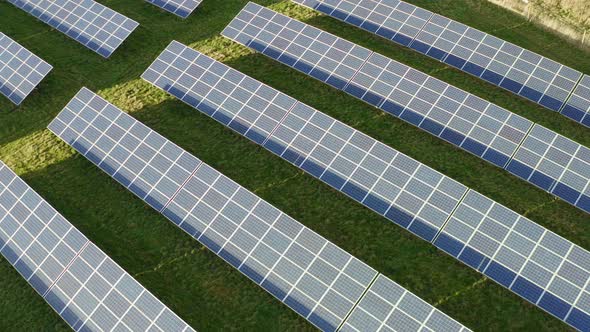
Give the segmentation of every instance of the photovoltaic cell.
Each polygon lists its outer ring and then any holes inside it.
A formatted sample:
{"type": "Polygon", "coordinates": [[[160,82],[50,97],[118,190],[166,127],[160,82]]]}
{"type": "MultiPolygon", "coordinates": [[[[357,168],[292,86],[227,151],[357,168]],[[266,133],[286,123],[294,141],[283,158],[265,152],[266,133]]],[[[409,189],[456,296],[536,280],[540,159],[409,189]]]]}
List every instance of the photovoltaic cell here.
{"type": "Polygon", "coordinates": [[[539,125],[535,125],[507,167],[507,170],[519,177],[528,181],[585,211],[590,213],[590,149],[564,137],[539,125]]]}
{"type": "Polygon", "coordinates": [[[581,331],[587,331],[590,326],[590,289],[588,282],[590,278],[590,252],[553,233],[524,217],[473,191],[470,191],[455,212],[433,244],[512,291],[581,331]]]}
{"type": "Polygon", "coordinates": [[[64,218],[4,164],[0,161],[0,246],[0,252],[17,270],[22,276],[75,331],[105,331],[116,330],[139,331],[195,331],[184,322],[127,273],[64,218]]]}
{"type": "Polygon", "coordinates": [[[518,46],[458,22],[439,15],[434,15],[409,47],[485,80],[555,111],[559,111],[574,88],[582,74],[578,71],[518,46]]]}
{"type": "MultiPolygon", "coordinates": [[[[386,112],[418,127],[484,159],[499,167],[506,168],[534,126],[553,135],[558,135],[539,125],[473,95],[381,55],[362,48],[349,45],[348,49],[364,55],[356,62],[345,60],[350,65],[346,68],[357,69],[354,74],[338,76],[351,77],[349,81],[332,81],[332,85],[386,112]]],[[[227,27],[221,34],[257,50],[281,62],[321,80],[334,76],[330,68],[337,68],[325,64],[346,58],[333,56],[337,53],[331,43],[321,43],[317,37],[314,42],[297,41],[303,36],[321,36],[325,40],[333,40],[334,45],[348,42],[310,26],[253,3],[249,3],[227,27]],[[308,49],[302,45],[312,45],[308,49]]],[[[583,193],[589,179],[587,170],[579,170],[583,167],[574,163],[562,166],[578,174],[579,178],[570,177],[568,185],[583,193]]],[[[557,196],[571,203],[571,194],[556,192],[557,196]]],[[[572,203],[577,207],[587,211],[585,200],[581,203],[572,203]]],[[[584,151],[588,149],[571,140],[570,144],[584,151]]],[[[538,186],[536,179],[522,176],[526,180],[538,186]]],[[[541,187],[551,193],[550,188],[541,187]]],[[[168,77],[173,81],[174,75],[168,77]]]]}
{"type": "Polygon", "coordinates": [[[207,165],[202,165],[163,212],[168,218],[248,277],[322,330],[335,331],[377,274],[374,270],[240,186],[207,165]]]}
{"type": "Polygon", "coordinates": [[[294,2],[316,10],[335,18],[366,30],[405,46],[409,45],[423,28],[433,14],[432,12],[402,1],[394,0],[381,1],[365,0],[291,0],[294,2]]]}
{"type": "Polygon", "coordinates": [[[202,0],[145,0],[182,18],[186,18],[198,7],[202,0]]]}
{"type": "Polygon", "coordinates": [[[145,72],[143,78],[266,148],[403,227],[429,241],[436,235],[466,190],[464,186],[421,164],[416,161],[292,98],[202,54],[177,42],[172,42],[145,72]]]}
{"type": "Polygon", "coordinates": [[[402,1],[386,0],[291,0],[297,3],[306,6],[395,42],[404,46],[408,46],[420,52],[510,91],[555,111],[561,111],[566,116],[583,123],[584,114],[578,108],[578,101],[574,102],[567,112],[562,109],[582,74],[578,71],[498,38],[458,22],[402,1]]]}
{"type": "MultiPolygon", "coordinates": [[[[236,117],[245,106],[232,100],[249,100],[257,95],[256,91],[266,91],[261,84],[243,74],[177,42],[172,42],[145,72],[143,78],[242,134],[254,130],[260,134],[249,137],[283,158],[413,232],[486,275],[504,285],[501,275],[510,275],[499,267],[514,268],[510,263],[514,256],[504,256],[500,243],[532,244],[533,249],[542,246],[553,248],[547,241],[558,236],[473,191],[351,128],[299,102],[290,103],[285,117],[285,106],[280,113],[281,121],[272,123],[276,128],[270,131],[253,128],[254,121],[273,113],[273,100],[279,100],[276,89],[265,101],[253,117],[236,117]],[[502,239],[512,228],[526,237],[521,242],[516,233],[510,236],[510,241],[502,239]],[[543,238],[530,235],[535,229],[547,235],[543,238]],[[184,73],[175,79],[172,69],[184,73]],[[245,93],[247,85],[254,87],[253,92],[245,93]],[[230,76],[234,84],[228,85],[230,76]],[[225,114],[222,118],[215,114],[225,114]]],[[[420,308],[419,304],[395,307],[403,293],[387,283],[375,282],[343,325],[342,330],[375,331],[382,327],[408,329],[428,321],[437,322],[446,331],[456,330],[456,326],[433,314],[426,320],[417,317],[428,317],[428,310],[418,309],[407,311],[402,307],[420,308]]],[[[586,310],[571,308],[571,316],[562,316],[548,303],[549,295],[541,302],[532,302],[575,327],[587,326],[586,310]]],[[[576,256],[568,256],[573,263],[586,269],[585,256],[590,254],[566,240],[559,238],[563,245],[575,248],[576,256]]],[[[535,285],[558,297],[564,295],[557,287],[559,280],[554,284],[541,284],[535,285]]],[[[551,257],[527,255],[538,265],[545,266],[552,264],[551,257]]],[[[564,270],[561,274],[565,280],[574,280],[577,272],[570,274],[564,270]]],[[[521,288],[508,288],[528,299],[521,288]]],[[[202,233],[203,225],[198,225],[192,232],[202,233]]],[[[184,215],[175,213],[171,218],[181,220],[184,215]]],[[[579,308],[586,308],[583,300],[569,304],[579,303],[579,308]]],[[[584,273],[577,282],[585,285],[584,273]]]]}
{"type": "Polygon", "coordinates": [[[7,0],[12,4],[72,38],[88,48],[107,58],[117,49],[139,24],[103,5],[92,0],[84,0],[80,1],[72,0],[49,1],[45,0],[7,0]]]}
{"type": "Polygon", "coordinates": [[[53,67],[41,59],[4,34],[0,32],[0,92],[16,105],[20,105],[22,102],[51,70],[53,67]]]}
{"type": "Polygon", "coordinates": [[[568,100],[561,112],[564,115],[590,128],[590,76],[584,75],[575,89],[573,93],[568,100]]]}
{"type": "MultiPolygon", "coordinates": [[[[378,275],[376,271],[256,196],[204,163],[199,162],[194,171],[187,175],[181,185],[160,211],[178,226],[313,324],[324,331],[336,331],[378,275]]],[[[150,161],[159,156],[155,150],[147,150],[140,156],[137,151],[129,150],[111,128],[117,128],[151,145],[151,140],[164,140],[160,150],[166,157],[169,146],[176,152],[177,147],[113,106],[104,107],[91,100],[86,106],[69,104],[48,127],[52,131],[104,170],[119,168],[122,164],[109,157],[116,148],[124,149],[130,157],[137,157],[140,168],[150,167],[150,161]],[[134,131],[136,127],[148,129],[146,135],[137,137],[134,131]],[[105,139],[114,142],[114,146],[97,143],[105,139]],[[94,149],[102,150],[100,154],[90,152],[94,149]]],[[[145,174],[137,168],[133,171],[136,178],[150,184],[164,178],[164,174],[145,174]]],[[[74,100],[87,100],[91,92],[83,88],[74,100]]],[[[169,159],[168,163],[173,164],[175,160],[169,159]]],[[[188,154],[181,150],[180,155],[188,154]]]]}

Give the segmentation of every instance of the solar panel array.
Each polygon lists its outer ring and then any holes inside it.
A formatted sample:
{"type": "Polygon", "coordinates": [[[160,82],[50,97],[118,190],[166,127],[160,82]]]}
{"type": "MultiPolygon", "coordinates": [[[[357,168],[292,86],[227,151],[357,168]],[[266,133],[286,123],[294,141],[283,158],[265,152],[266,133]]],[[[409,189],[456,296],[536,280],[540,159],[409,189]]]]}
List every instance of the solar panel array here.
{"type": "Polygon", "coordinates": [[[195,331],[184,322],[127,273],[56,211],[21,179],[4,164],[0,161],[0,236],[0,252],[17,270],[21,275],[75,331],[111,331],[116,330],[139,331],[195,331]]]}
{"type": "Polygon", "coordinates": [[[590,75],[584,75],[568,100],[561,113],[566,116],[574,120],[583,124],[588,127],[590,127],[590,75]]]}
{"type": "MultiPolygon", "coordinates": [[[[291,0],[363,29],[413,49],[535,102],[554,111],[561,111],[582,75],[580,72],[518,46],[458,22],[402,1],[391,0],[291,0]]],[[[583,123],[579,111],[565,110],[561,113],[588,126],[588,121],[583,123]]]]}
{"type": "MultiPolygon", "coordinates": [[[[590,253],[527,219],[445,176],[344,124],[261,83],[237,71],[177,42],[172,42],[143,74],[144,79],[270,150],[290,162],[426,240],[559,318],[580,329],[589,326],[590,316],[590,253]],[[255,124],[265,118],[273,119],[266,128],[255,124]],[[532,292],[539,295],[535,297],[528,296],[532,292]],[[545,279],[550,274],[555,277],[545,279]]],[[[383,323],[391,327],[406,320],[389,318],[401,314],[395,310],[395,300],[387,300],[387,294],[373,300],[370,290],[346,322],[342,329],[374,330],[383,323]],[[364,312],[364,302],[371,303],[379,314],[364,312]]],[[[392,286],[388,292],[399,294],[392,286]]],[[[379,288],[377,281],[372,287],[379,288]]]]}
{"type": "Polygon", "coordinates": [[[182,18],[186,18],[198,7],[202,0],[145,0],[161,8],[178,16],[182,18]]]}
{"type": "MultiPolygon", "coordinates": [[[[49,126],[50,130],[163,214],[182,229],[281,301],[319,328],[325,331],[334,331],[345,322],[348,315],[378,275],[376,271],[264,201],[212,168],[187,153],[163,137],[86,89],[82,89],[49,126]],[[174,194],[161,201],[161,192],[166,190],[174,194]],[[167,181],[181,175],[183,181],[179,184],[167,181]],[[134,190],[128,183],[134,183],[143,190],[134,190]],[[165,202],[164,206],[154,205],[152,201],[165,202]],[[190,164],[191,172],[185,172],[190,164]]],[[[466,329],[432,307],[407,294],[409,306],[403,310],[420,324],[430,324],[432,331],[447,331],[446,326],[454,326],[458,332],[466,329]],[[414,313],[410,304],[418,303],[436,313],[437,320],[414,313]]],[[[388,290],[371,285],[371,292],[378,294],[388,290]]],[[[401,288],[382,275],[380,279],[394,287],[401,288]]],[[[375,310],[370,303],[363,307],[371,313],[375,310]]]]}
{"type": "MultiPolygon", "coordinates": [[[[223,35],[260,52],[280,62],[340,89],[418,127],[484,159],[499,167],[506,168],[510,160],[523,149],[523,143],[534,126],[542,129],[563,140],[567,139],[526,119],[468,93],[402,64],[342,39],[253,3],[249,3],[223,31],[223,35]]],[[[590,172],[578,170],[579,180],[575,187],[583,190],[590,179],[590,172]]],[[[583,152],[586,148],[577,143],[569,141],[583,152]]],[[[573,203],[577,207],[588,211],[585,204],[573,203]]],[[[524,177],[527,181],[536,184],[534,180],[524,177]]],[[[575,163],[565,168],[577,167],[575,163]]]]}
{"type": "Polygon", "coordinates": [[[516,175],[557,196],[583,210],[590,213],[590,149],[564,137],[539,125],[535,125],[509,164],[506,169],[516,175]]]}
{"type": "Polygon", "coordinates": [[[467,190],[464,186],[423,165],[416,161],[292,98],[177,42],[172,42],[144,74],[143,78],[209,115],[297,166],[428,241],[433,239],[467,190]]]}
{"type": "Polygon", "coordinates": [[[74,0],[46,1],[32,0],[7,0],[12,4],[23,10],[104,57],[108,58],[123,42],[139,24],[132,20],[93,0],[78,1],[74,0]]]}
{"type": "Polygon", "coordinates": [[[20,105],[22,102],[51,70],[53,67],[26,49],[6,35],[0,32],[0,92],[16,105],[20,105]]]}

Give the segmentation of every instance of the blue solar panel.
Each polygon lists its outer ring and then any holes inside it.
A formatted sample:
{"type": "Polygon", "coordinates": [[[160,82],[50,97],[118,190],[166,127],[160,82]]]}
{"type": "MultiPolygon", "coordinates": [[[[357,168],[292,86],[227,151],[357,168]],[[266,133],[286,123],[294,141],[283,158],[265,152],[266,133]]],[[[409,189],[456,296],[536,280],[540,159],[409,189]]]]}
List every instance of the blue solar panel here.
{"type": "Polygon", "coordinates": [[[178,16],[182,18],[186,18],[198,7],[202,0],[145,0],[161,8],[178,16]]]}
{"type": "MultiPolygon", "coordinates": [[[[261,52],[278,61],[338,88],[392,115],[404,120],[497,166],[506,168],[534,126],[548,132],[558,135],[539,125],[484,100],[411,68],[310,26],[250,2],[228,26],[222,33],[227,37],[261,52]]],[[[586,169],[574,171],[580,175],[579,179],[570,179],[570,187],[576,188],[584,193],[590,174],[586,169]]],[[[572,203],[577,207],[587,211],[585,200],[580,204],[572,203]]],[[[526,180],[538,186],[536,179],[521,176],[526,180]]],[[[586,148],[575,142],[571,142],[584,152],[586,148]]],[[[580,168],[576,164],[564,165],[568,170],[572,167],[580,168]]],[[[567,198],[562,194],[555,194],[571,203],[571,199],[567,198]]],[[[541,186],[545,190],[555,193],[548,188],[541,186]]],[[[513,169],[508,170],[518,175],[513,169]]]]}
{"type": "MultiPolygon", "coordinates": [[[[143,74],[143,78],[268,149],[314,176],[437,246],[473,268],[504,285],[502,279],[495,272],[510,261],[503,256],[494,256],[492,248],[500,248],[492,241],[509,243],[500,238],[519,220],[520,228],[515,230],[540,246],[552,247],[539,237],[529,236],[525,229],[538,229],[553,239],[556,235],[445,176],[336,120],[269,87],[231,68],[177,42],[172,42],[143,74]],[[476,236],[466,235],[464,230],[456,231],[459,226],[470,227],[483,233],[476,236]],[[267,118],[271,120],[264,127],[255,123],[267,118]]],[[[388,304],[375,304],[370,314],[365,313],[363,301],[370,307],[370,290],[342,328],[348,330],[376,330],[383,323],[392,328],[398,328],[396,321],[390,321],[383,316],[392,311],[400,317],[400,323],[408,320],[396,308],[394,299],[388,304]]],[[[577,328],[589,312],[584,301],[570,300],[573,316],[557,316],[577,328]]],[[[576,255],[567,258],[582,269],[590,271],[583,257],[590,254],[566,240],[559,238],[561,242],[575,249],[576,255]]],[[[585,284],[584,273],[578,278],[576,269],[559,272],[564,279],[571,280],[582,278],[578,283],[585,284]]],[[[537,283],[535,287],[547,288],[547,292],[565,300],[563,293],[555,289],[557,284],[545,284],[537,283]]],[[[534,256],[535,264],[550,265],[552,257],[534,256]]],[[[553,314],[557,313],[543,302],[532,302],[553,314]]],[[[527,299],[519,289],[505,286],[527,299]]],[[[409,330],[416,322],[410,321],[406,326],[409,330]]],[[[520,239],[516,231],[510,238],[520,239]]]]}
{"type": "MultiPolygon", "coordinates": [[[[376,271],[256,196],[209,166],[199,161],[164,138],[86,89],[82,89],[50,125],[49,129],[110,175],[129,188],[179,227],[317,327],[325,331],[335,331],[344,321],[377,276],[376,271]],[[152,194],[171,172],[162,171],[176,166],[183,179],[180,185],[169,186],[175,193],[166,199],[164,206],[153,204],[152,194]],[[136,183],[141,180],[146,184],[140,192],[129,187],[126,183],[136,183]],[[182,170],[187,159],[194,170],[188,174],[182,170]],[[120,152],[124,152],[126,160],[119,159],[120,152]],[[128,145],[132,140],[136,144],[128,145]]],[[[454,321],[440,313],[447,319],[443,322],[454,321]]],[[[444,332],[435,326],[432,330],[444,332]]]]}
{"type": "Polygon", "coordinates": [[[150,329],[161,331],[195,331],[184,322],[127,273],[56,211],[21,179],[4,164],[0,160],[0,252],[17,270],[22,276],[75,331],[110,331],[114,330],[137,331],[146,331],[150,329]]]}
{"type": "MultiPolygon", "coordinates": [[[[402,1],[389,0],[291,0],[301,4],[405,46],[409,46],[415,50],[503,88],[555,111],[560,111],[582,75],[580,72],[493,36],[458,22],[407,3],[402,1]]],[[[569,116],[577,121],[576,117],[569,116]]]]}
{"type": "Polygon", "coordinates": [[[584,75],[575,89],[573,93],[568,100],[561,112],[564,115],[590,128],[590,75],[584,75]]]}
{"type": "Polygon", "coordinates": [[[22,102],[51,70],[53,67],[26,49],[4,34],[0,32],[0,92],[16,105],[20,105],[22,102]]]}
{"type": "Polygon", "coordinates": [[[69,0],[50,1],[46,0],[7,0],[12,4],[23,10],[104,57],[108,58],[123,42],[139,24],[103,5],[92,0],[85,0],[81,1],[69,0]]]}

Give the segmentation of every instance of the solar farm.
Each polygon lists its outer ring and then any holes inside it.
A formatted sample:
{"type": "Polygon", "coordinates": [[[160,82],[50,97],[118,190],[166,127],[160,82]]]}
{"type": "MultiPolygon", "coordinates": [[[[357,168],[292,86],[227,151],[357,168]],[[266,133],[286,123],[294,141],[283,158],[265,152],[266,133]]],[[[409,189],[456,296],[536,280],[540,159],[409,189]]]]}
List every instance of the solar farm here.
{"type": "Polygon", "coordinates": [[[0,310],[0,331],[400,331],[590,331],[590,87],[590,53],[515,14],[484,1],[370,0],[198,0],[60,1],[0,0],[0,310]]]}

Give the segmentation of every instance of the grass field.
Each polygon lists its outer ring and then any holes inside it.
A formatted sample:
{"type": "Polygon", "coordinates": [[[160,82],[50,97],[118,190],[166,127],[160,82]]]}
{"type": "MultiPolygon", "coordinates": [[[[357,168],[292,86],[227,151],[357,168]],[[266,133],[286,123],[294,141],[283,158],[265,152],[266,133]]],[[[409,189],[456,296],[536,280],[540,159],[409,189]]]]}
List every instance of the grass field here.
{"type": "MultiPolygon", "coordinates": [[[[573,207],[487,163],[428,134],[329,87],[220,37],[219,33],[248,1],[244,0],[207,0],[185,21],[140,0],[103,0],[99,1],[142,24],[108,61],[6,2],[0,0],[0,30],[55,66],[52,72],[16,112],[6,98],[0,98],[0,157],[80,230],[193,327],[202,331],[274,331],[313,330],[312,326],[166,220],[46,130],[47,125],[82,86],[86,86],[287,213],[474,330],[479,331],[564,331],[569,327],[428,244],[321,183],[234,132],[140,80],[140,75],[173,38],[208,54],[376,138],[492,198],[586,248],[590,248],[590,217],[573,207]]],[[[407,49],[285,1],[260,0],[256,1],[405,63],[498,104],[590,147],[590,131],[566,118],[407,49]]],[[[469,24],[590,74],[590,55],[525,21],[522,17],[480,0],[416,0],[410,2],[469,24]]],[[[3,258],[0,262],[0,331],[62,331],[68,328],[3,258]]]]}

